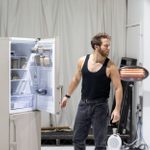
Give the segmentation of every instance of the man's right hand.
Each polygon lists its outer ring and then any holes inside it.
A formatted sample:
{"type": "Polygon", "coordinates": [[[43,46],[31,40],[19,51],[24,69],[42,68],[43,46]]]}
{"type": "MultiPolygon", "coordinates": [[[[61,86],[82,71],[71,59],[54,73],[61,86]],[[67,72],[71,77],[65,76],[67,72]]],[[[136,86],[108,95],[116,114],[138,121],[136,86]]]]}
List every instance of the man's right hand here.
{"type": "Polygon", "coordinates": [[[66,107],[67,101],[68,99],[65,95],[62,100],[61,99],[60,104],[61,108],[62,108],[66,107]]]}

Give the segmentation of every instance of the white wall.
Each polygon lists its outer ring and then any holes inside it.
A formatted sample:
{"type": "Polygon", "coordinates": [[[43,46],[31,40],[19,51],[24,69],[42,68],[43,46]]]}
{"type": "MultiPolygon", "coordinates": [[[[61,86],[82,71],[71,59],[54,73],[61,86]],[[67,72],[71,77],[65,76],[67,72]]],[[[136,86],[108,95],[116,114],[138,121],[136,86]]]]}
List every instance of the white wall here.
{"type": "MultiPolygon", "coordinates": [[[[128,24],[127,31],[127,41],[126,52],[126,56],[130,57],[134,57],[138,59],[138,64],[136,65],[141,65],[150,71],[150,64],[149,66],[150,58],[150,49],[149,51],[150,45],[150,27],[149,29],[150,23],[150,0],[143,0],[145,1],[139,0],[128,0],[128,17],[127,26],[128,24]]],[[[150,127],[149,129],[150,121],[149,117],[150,111],[150,77],[148,77],[140,83],[137,83],[135,95],[135,105],[134,109],[136,114],[136,106],[139,102],[139,95],[143,95],[143,124],[142,129],[143,137],[146,143],[150,146],[150,127]]]]}
{"type": "Polygon", "coordinates": [[[141,52],[142,51],[141,47],[142,43],[141,44],[142,28],[141,30],[142,26],[143,10],[143,2],[140,0],[128,0],[127,13],[127,36],[126,56],[129,57],[137,58],[138,60],[138,62],[140,62],[142,61],[141,52]]]}
{"type": "MultiPolygon", "coordinates": [[[[143,17],[142,12],[143,14],[143,9],[142,5],[143,5],[141,0],[128,0],[127,11],[127,24],[126,29],[127,33],[126,44],[126,57],[136,58],[137,60],[137,65],[141,64],[142,62],[142,58],[143,58],[141,54],[142,52],[142,47],[141,49],[142,43],[142,23],[141,21],[143,17]]],[[[133,114],[132,116],[133,128],[132,132],[133,136],[134,137],[136,133],[137,121],[136,114],[137,110],[137,106],[139,102],[139,96],[140,92],[139,92],[141,87],[139,83],[135,83],[135,85],[133,89],[133,95],[132,108],[133,114]]]]}
{"type": "MultiPolygon", "coordinates": [[[[143,45],[143,66],[147,68],[147,71],[148,69],[150,73],[150,0],[144,0],[144,10],[143,27],[144,38],[143,45]]],[[[149,117],[150,113],[150,76],[144,81],[143,82],[144,93],[143,108],[143,134],[144,138],[148,144],[150,148],[150,130],[149,125],[150,127],[150,121],[149,117]]]]}

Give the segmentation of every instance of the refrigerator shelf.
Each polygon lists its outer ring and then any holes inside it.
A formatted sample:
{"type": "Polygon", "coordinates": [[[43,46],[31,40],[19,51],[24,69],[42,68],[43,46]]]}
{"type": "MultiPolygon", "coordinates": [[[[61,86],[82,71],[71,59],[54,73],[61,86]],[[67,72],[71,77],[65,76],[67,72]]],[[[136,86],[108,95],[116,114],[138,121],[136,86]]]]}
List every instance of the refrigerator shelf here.
{"type": "Polygon", "coordinates": [[[22,69],[18,68],[20,69],[16,68],[12,68],[14,69],[11,69],[11,71],[27,71],[27,69],[22,69]]]}
{"type": "Polygon", "coordinates": [[[11,82],[18,82],[29,81],[26,79],[13,79],[15,80],[11,80],[11,82]]]}
{"type": "Polygon", "coordinates": [[[27,56],[21,56],[15,55],[11,55],[11,59],[14,59],[25,58],[27,59],[27,56]]]}

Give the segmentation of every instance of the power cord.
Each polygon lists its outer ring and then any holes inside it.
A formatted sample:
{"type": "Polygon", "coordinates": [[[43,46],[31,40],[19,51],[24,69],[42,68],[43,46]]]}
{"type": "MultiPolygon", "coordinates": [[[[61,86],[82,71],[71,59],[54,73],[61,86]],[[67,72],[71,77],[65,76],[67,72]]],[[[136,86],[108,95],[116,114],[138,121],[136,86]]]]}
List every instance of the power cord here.
{"type": "Polygon", "coordinates": [[[144,139],[142,135],[142,112],[141,107],[138,107],[138,110],[136,114],[137,122],[136,135],[134,136],[136,136],[134,141],[132,143],[128,143],[124,142],[124,148],[122,149],[127,150],[131,150],[129,149],[134,150],[149,150],[149,148],[144,139]]]}

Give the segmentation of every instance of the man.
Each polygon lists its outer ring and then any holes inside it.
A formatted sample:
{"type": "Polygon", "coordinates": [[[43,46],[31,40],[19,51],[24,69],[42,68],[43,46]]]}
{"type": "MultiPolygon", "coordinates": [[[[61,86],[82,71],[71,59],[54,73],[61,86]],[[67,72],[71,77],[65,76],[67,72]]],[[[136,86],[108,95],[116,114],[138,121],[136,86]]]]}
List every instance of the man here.
{"type": "Polygon", "coordinates": [[[61,102],[61,106],[62,108],[66,106],[68,98],[70,98],[73,92],[76,89],[82,77],[81,99],[78,106],[78,110],[76,116],[75,122],[74,129],[73,141],[75,150],[85,150],[85,141],[88,135],[89,130],[92,125],[95,142],[95,150],[106,150],[106,143],[108,123],[108,117],[109,113],[108,106],[108,100],[110,89],[110,82],[112,81],[115,92],[116,105],[111,115],[112,122],[114,123],[119,121],[120,117],[120,112],[122,97],[122,88],[119,73],[117,68],[113,62],[108,58],[110,47],[110,36],[104,33],[105,34],[101,33],[94,36],[91,41],[91,45],[93,49],[93,53],[89,54],[86,56],[82,57],[78,60],[76,73],[74,75],[68,89],[67,94],[63,98],[61,102]]]}

